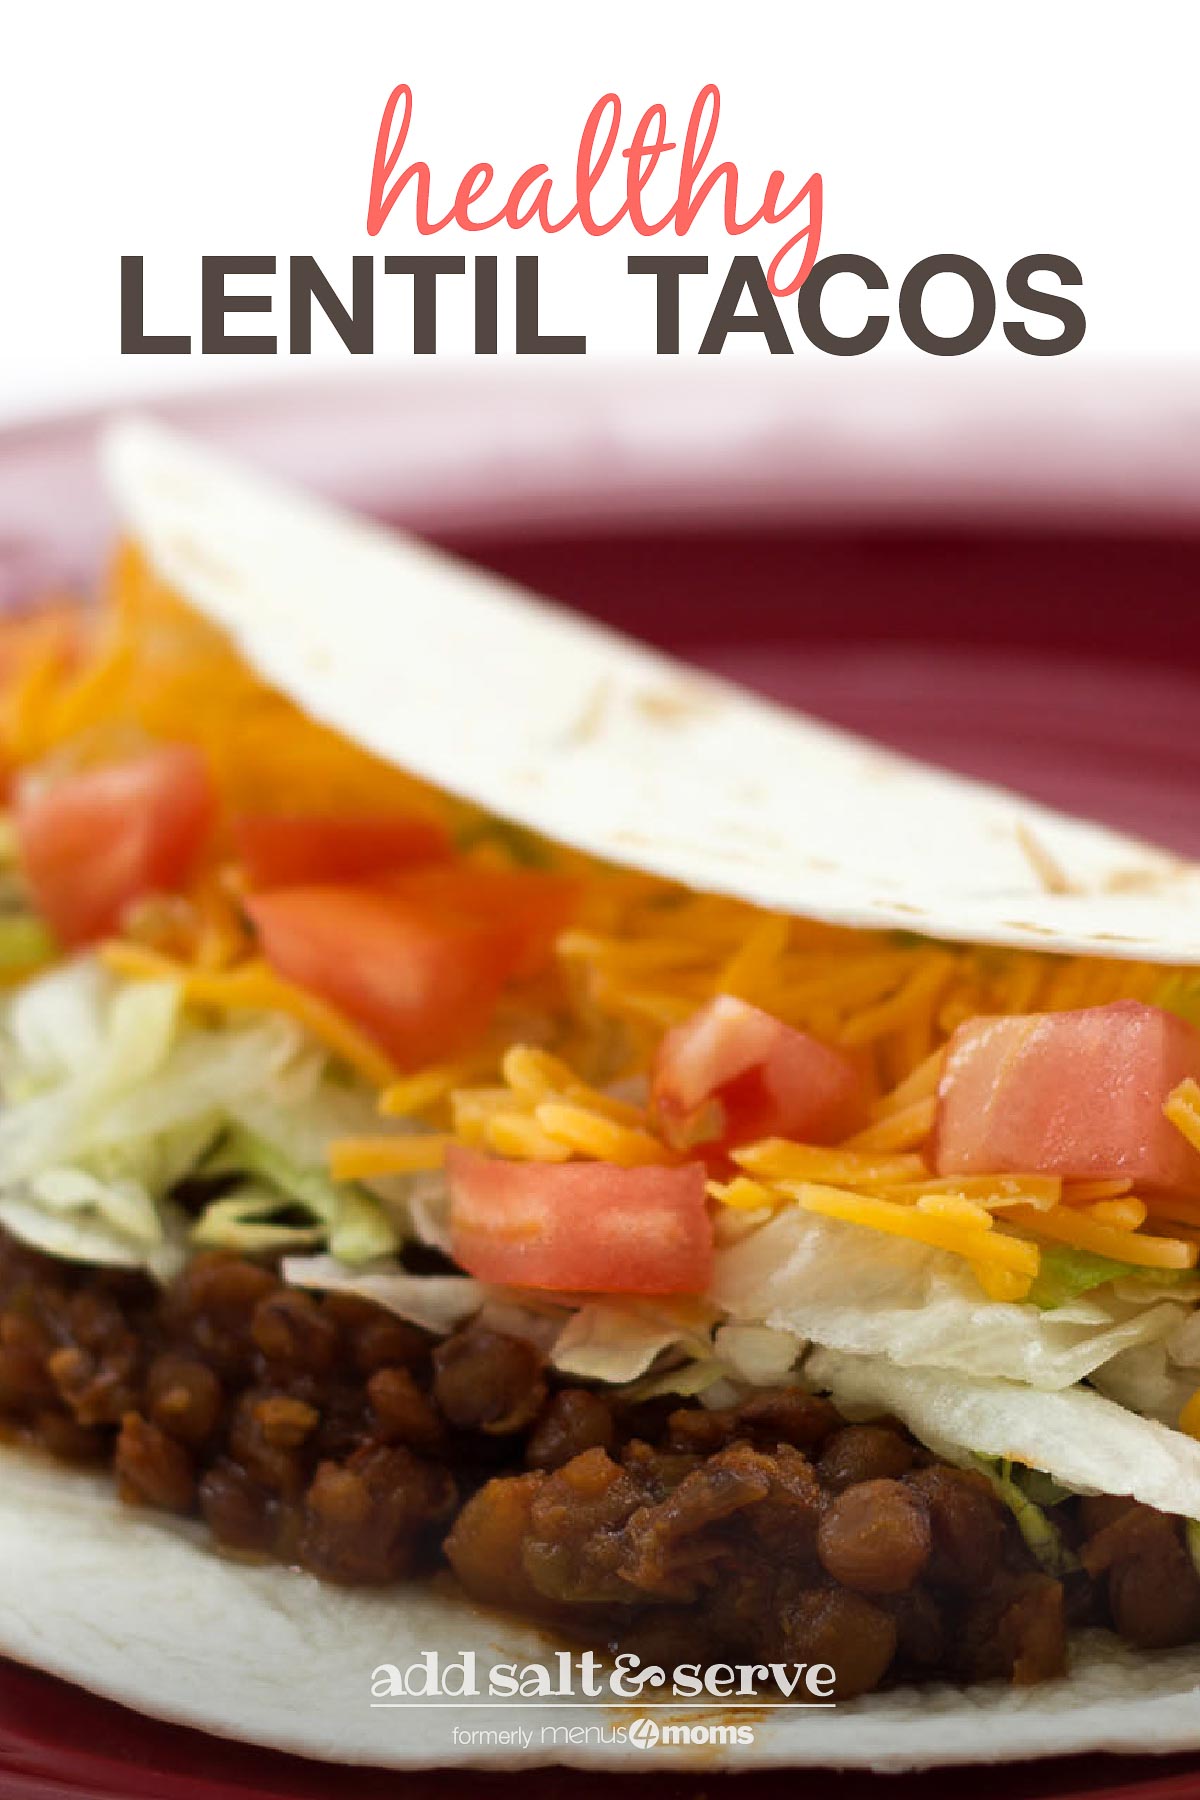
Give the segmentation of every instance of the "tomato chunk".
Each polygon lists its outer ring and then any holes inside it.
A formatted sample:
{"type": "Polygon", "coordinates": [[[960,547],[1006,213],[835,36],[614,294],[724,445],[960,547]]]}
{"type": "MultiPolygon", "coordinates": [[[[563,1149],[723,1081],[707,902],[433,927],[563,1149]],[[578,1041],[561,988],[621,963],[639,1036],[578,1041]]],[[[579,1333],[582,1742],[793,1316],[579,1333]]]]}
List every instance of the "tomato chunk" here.
{"type": "Polygon", "coordinates": [[[246,905],[269,963],[283,976],[318,995],[360,1023],[403,1068],[447,1055],[484,1029],[513,963],[502,937],[483,922],[438,912],[380,888],[316,886],[255,895],[246,905]]]}
{"type": "Polygon", "coordinates": [[[413,815],[346,818],[318,815],[246,815],[234,820],[232,830],[235,848],[251,888],[258,890],[321,883],[353,882],[450,857],[452,844],[447,830],[437,821],[413,815]]]}
{"type": "Polygon", "coordinates": [[[817,1144],[838,1142],[866,1122],[867,1102],[863,1079],[849,1058],[805,1033],[789,1027],[762,1010],[732,996],[719,996],[662,1038],[655,1060],[651,1082],[654,1110],[667,1139],[678,1147],[700,1144],[736,1145],[769,1136],[786,1136],[817,1144]]]}
{"type": "Polygon", "coordinates": [[[1057,1013],[970,1019],[951,1038],[939,1090],[933,1143],[936,1170],[941,1175],[1028,1172],[1082,1179],[1126,1179],[1151,1190],[1200,1192],[1200,1156],[1161,1114],[1170,1091],[1187,1076],[1200,1077],[1200,1034],[1176,1015],[1136,1001],[1124,1000],[1107,1005],[1057,1013]]]}
{"type": "Polygon", "coordinates": [[[128,906],[148,895],[178,890],[192,872],[212,825],[216,803],[211,779],[200,753],[192,746],[168,743],[124,762],[57,777],[25,779],[19,784],[15,818],[19,857],[37,908],[64,944],[75,947],[117,929],[128,906]]]}
{"type": "Polygon", "coordinates": [[[643,1294],[700,1293],[708,1286],[712,1268],[712,1229],[707,1209],[704,1165],[622,1167],[604,1162],[544,1163],[505,1161],[455,1147],[447,1155],[453,1258],[468,1272],[487,1282],[557,1290],[643,1294]]]}
{"type": "Polygon", "coordinates": [[[569,877],[541,870],[485,868],[465,861],[413,869],[386,880],[387,892],[435,916],[486,927],[497,943],[512,977],[522,979],[536,974],[549,962],[555,940],[572,918],[578,895],[578,883],[569,877]]]}

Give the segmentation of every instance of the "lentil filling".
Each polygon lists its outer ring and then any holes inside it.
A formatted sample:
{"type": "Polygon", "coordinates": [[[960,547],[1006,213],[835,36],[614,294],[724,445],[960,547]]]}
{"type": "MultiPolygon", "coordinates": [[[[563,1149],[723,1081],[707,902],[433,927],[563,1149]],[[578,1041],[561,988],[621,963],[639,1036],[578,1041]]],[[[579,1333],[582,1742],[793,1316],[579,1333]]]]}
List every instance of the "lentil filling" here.
{"type": "Polygon", "coordinates": [[[219,1253],[199,1255],[165,1291],[139,1276],[87,1269],[42,1257],[0,1234],[0,1416],[8,1435],[75,1462],[111,1465],[123,1502],[203,1517],[218,1544],[299,1565],[332,1582],[380,1585],[423,1574],[447,1560],[468,1595],[587,1639],[667,1661],[792,1659],[833,1664],[841,1698],[924,1676],[1031,1683],[1063,1672],[1070,1626],[1103,1623],[1139,1647],[1173,1646],[1200,1637],[1200,1584],[1177,1520],[1125,1499],[1069,1500],[1054,1513],[1080,1568],[1063,1582],[1040,1569],[986,1477],[936,1460],[893,1421],[848,1424],[826,1400],[795,1389],[764,1390],[725,1412],[663,1400],[634,1407],[588,1387],[562,1385],[527,1342],[475,1327],[439,1342],[370,1303],[338,1294],[317,1297],[283,1285],[270,1265],[219,1253]]]}

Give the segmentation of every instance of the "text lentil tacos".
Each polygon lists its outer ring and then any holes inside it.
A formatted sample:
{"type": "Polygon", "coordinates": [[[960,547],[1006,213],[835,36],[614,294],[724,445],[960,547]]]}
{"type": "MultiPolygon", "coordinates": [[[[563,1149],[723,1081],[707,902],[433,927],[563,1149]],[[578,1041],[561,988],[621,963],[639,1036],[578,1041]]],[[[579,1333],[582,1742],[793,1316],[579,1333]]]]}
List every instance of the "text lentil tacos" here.
{"type": "Polygon", "coordinates": [[[900,760],[697,677],[443,559],[268,488],[149,427],[128,427],[109,449],[129,533],[97,609],[47,609],[7,626],[0,652],[2,739],[10,790],[0,942],[0,1414],[8,1434],[0,1532],[13,1573],[0,1600],[0,1647],[155,1712],[319,1755],[400,1763],[447,1759],[420,1720],[401,1742],[359,1704],[369,1669],[399,1643],[460,1645],[464,1634],[536,1628],[658,1659],[828,1662],[853,1716],[770,1717],[757,1750],[769,1761],[904,1763],[1101,1746],[1177,1748],[1200,1740],[1190,1696],[1200,1667],[1200,1583],[1190,1520],[1200,1517],[1200,924],[1197,871],[1143,845],[900,760]]]}

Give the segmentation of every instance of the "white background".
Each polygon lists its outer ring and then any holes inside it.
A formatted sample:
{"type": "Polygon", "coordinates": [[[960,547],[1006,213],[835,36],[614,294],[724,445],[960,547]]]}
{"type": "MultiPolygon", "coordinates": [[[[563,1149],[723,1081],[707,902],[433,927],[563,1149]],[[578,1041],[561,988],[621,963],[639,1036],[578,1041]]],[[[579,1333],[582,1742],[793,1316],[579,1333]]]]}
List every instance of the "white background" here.
{"type": "MultiPolygon", "coordinates": [[[[665,102],[676,142],[699,87],[717,80],[724,103],[714,158],[732,157],[756,203],[769,170],[783,168],[791,190],[818,168],[826,183],[822,254],[855,250],[879,262],[894,290],[916,259],[946,249],[977,258],[1001,292],[1008,265],[1025,252],[1056,251],[1080,265],[1088,330],[1081,348],[1058,360],[1019,356],[999,331],[967,358],[923,357],[893,324],[879,349],[835,364],[804,341],[788,308],[795,355],[773,359],[780,379],[864,382],[899,362],[933,382],[961,383],[984,370],[1047,392],[1063,368],[1197,364],[1200,244],[1195,224],[1197,9],[1190,4],[1023,0],[1008,3],[702,4],[466,4],[245,0],[165,5],[162,0],[3,0],[5,54],[0,65],[0,154],[5,252],[0,292],[0,413],[9,417],[132,393],[286,379],[352,366],[359,380],[384,366],[472,363],[468,281],[445,282],[437,358],[412,358],[409,284],[381,274],[385,252],[494,253],[501,257],[502,294],[515,252],[540,255],[544,330],[586,332],[588,370],[636,361],[656,380],[652,282],[624,273],[629,252],[708,253],[712,274],[684,284],[683,361],[691,361],[730,255],[748,250],[768,260],[790,227],[763,228],[731,244],[711,203],[686,240],[523,231],[417,238],[407,198],[374,241],[364,227],[374,139],[388,91],[406,80],[416,96],[407,156],[429,160],[442,212],[469,163],[491,160],[502,192],[527,164],[546,160],[567,189],[584,116],[606,89],[621,94],[629,124],[653,101],[665,102]],[[121,357],[117,270],[122,252],[146,256],[148,330],[198,332],[200,255],[313,253],[339,286],[356,251],[379,257],[375,358],[352,359],[318,315],[313,357],[121,357]]],[[[731,338],[721,368],[771,363],[761,338],[731,338]]],[[[955,295],[930,293],[946,329],[955,323],[955,295]]],[[[501,303],[501,349],[511,345],[511,304],[501,303]]],[[[267,330],[271,323],[247,317],[229,329],[267,330]]]]}

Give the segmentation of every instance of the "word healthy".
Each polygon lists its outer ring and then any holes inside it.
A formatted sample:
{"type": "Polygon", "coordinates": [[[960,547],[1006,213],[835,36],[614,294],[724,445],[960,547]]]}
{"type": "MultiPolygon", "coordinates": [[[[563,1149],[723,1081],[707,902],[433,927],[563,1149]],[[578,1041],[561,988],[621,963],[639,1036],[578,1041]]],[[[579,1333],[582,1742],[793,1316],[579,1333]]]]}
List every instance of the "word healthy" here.
{"type": "MultiPolygon", "coordinates": [[[[889,310],[872,310],[871,296],[892,293],[880,264],[857,253],[819,257],[824,207],[824,177],[815,171],[798,183],[776,168],[743,206],[748,182],[731,159],[711,165],[721,110],[720,90],[712,82],[699,91],[678,142],[670,137],[667,108],[655,102],[626,130],[621,97],[610,92],[595,103],[583,124],[574,163],[554,173],[547,161],[535,162],[497,190],[494,165],[476,161],[435,204],[436,173],[425,160],[404,161],[414,117],[413,90],[401,83],[389,95],[377,130],[365,222],[369,238],[387,229],[414,229],[417,235],[539,232],[551,239],[570,230],[601,239],[621,227],[646,240],[667,232],[683,240],[701,217],[718,212],[727,238],[784,226],[788,233],[765,265],[756,256],[737,254],[703,296],[704,327],[687,346],[702,355],[719,355],[733,335],[754,334],[775,355],[793,353],[785,307],[790,303],[805,341],[826,355],[857,356],[877,347],[892,326],[889,310]],[[823,301],[833,280],[860,284],[865,316],[853,329],[835,329],[823,301]]],[[[363,253],[334,279],[310,254],[286,258],[286,354],[311,354],[316,307],[351,355],[375,353],[379,290],[391,277],[411,282],[412,350],[417,355],[436,354],[442,284],[468,279],[474,354],[493,355],[500,351],[500,259],[496,256],[387,254],[380,260],[363,253]]],[[[944,253],[917,260],[899,282],[895,309],[900,331],[921,353],[958,356],[981,346],[997,323],[997,291],[985,268],[968,256],[944,253]],[[954,330],[936,330],[927,317],[926,290],[938,276],[963,282],[970,307],[966,322],[954,330]]],[[[1007,271],[1003,290],[1014,311],[1001,322],[1010,346],[1032,357],[1062,355],[1083,341],[1083,309],[1062,290],[1082,286],[1079,268],[1061,254],[1021,256],[1007,271]],[[1058,329],[1030,331],[1026,313],[1051,321],[1058,329]]],[[[275,300],[270,292],[229,293],[229,279],[276,277],[276,256],[202,256],[199,289],[199,346],[202,355],[276,355],[282,347],[279,332],[230,329],[229,315],[272,314],[275,300]]],[[[624,271],[647,289],[657,355],[680,354],[682,284],[710,280],[708,255],[629,254],[624,271]]],[[[525,253],[512,258],[512,349],[518,355],[581,355],[588,349],[586,332],[543,329],[539,258],[525,253]]],[[[146,329],[143,256],[121,258],[121,350],[130,355],[185,355],[193,353],[194,331],[146,329]]]]}

